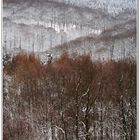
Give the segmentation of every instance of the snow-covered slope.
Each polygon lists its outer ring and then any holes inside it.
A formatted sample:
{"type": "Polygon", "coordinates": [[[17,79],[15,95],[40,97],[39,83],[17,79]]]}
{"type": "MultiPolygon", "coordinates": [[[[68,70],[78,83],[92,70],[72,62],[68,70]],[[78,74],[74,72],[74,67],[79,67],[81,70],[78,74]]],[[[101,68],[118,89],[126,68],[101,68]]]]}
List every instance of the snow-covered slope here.
{"type": "Polygon", "coordinates": [[[133,21],[134,26],[136,26],[136,1],[132,0],[122,0],[118,1],[112,0],[81,0],[77,1],[73,0],[29,0],[30,1],[24,0],[19,1],[15,0],[7,0],[7,2],[4,1],[3,14],[3,21],[4,25],[3,34],[3,45],[6,50],[10,52],[14,52],[17,50],[22,50],[39,52],[43,52],[49,50],[56,49],[56,46],[59,46],[64,43],[69,42],[78,38],[89,36],[90,34],[94,34],[94,36],[99,36],[103,32],[110,29],[117,24],[122,27],[120,30],[125,32],[125,28],[123,24],[128,22],[129,23],[125,26],[130,27],[129,21],[133,21]]]}
{"type": "MultiPolygon", "coordinates": [[[[20,41],[25,43],[21,47],[30,51],[31,45],[34,41],[35,49],[36,51],[40,50],[41,51],[48,48],[49,47],[54,46],[81,36],[86,35],[90,33],[100,33],[103,27],[105,27],[105,22],[108,26],[113,19],[112,17],[99,10],[94,10],[86,8],[81,8],[73,6],[60,3],[50,2],[40,3],[36,2],[32,4],[28,2],[20,4],[10,3],[8,5],[4,5],[3,20],[4,18],[4,35],[6,42],[7,40],[7,48],[11,48],[8,44],[14,44],[14,40],[22,40],[20,41]],[[45,45],[40,46],[40,42],[45,45]],[[40,39],[37,38],[39,37],[40,39]]],[[[14,46],[12,45],[12,48],[16,47],[16,49],[19,45],[19,43],[14,46]]]]}
{"type": "Polygon", "coordinates": [[[65,3],[74,5],[82,7],[88,7],[94,9],[100,8],[105,10],[109,12],[109,13],[113,15],[123,11],[125,9],[136,9],[136,1],[134,0],[77,0],[79,1],[75,0],[54,0],[52,1],[61,2],[65,2],[65,3]]]}
{"type": "MultiPolygon", "coordinates": [[[[125,9],[136,9],[136,4],[137,4],[136,2],[138,1],[134,0],[38,0],[38,2],[52,2],[63,3],[72,5],[80,7],[88,7],[93,9],[97,9],[100,8],[106,10],[110,13],[114,15],[116,13],[121,12],[125,9]]],[[[30,1],[28,2],[33,3],[37,1],[35,0],[19,0],[21,1],[15,0],[5,0],[3,1],[8,3],[11,2],[19,3],[17,2],[23,2],[30,1]]]]}
{"type": "Polygon", "coordinates": [[[53,48],[48,50],[43,53],[40,53],[40,55],[45,61],[46,55],[46,54],[50,53],[54,55],[54,57],[58,57],[62,52],[67,51],[72,55],[76,53],[77,54],[90,53],[93,57],[93,59],[117,59],[125,57],[131,57],[135,58],[136,52],[136,34],[135,19],[134,19],[123,23],[124,24],[117,24],[109,29],[108,29],[104,31],[99,35],[91,34],[90,35],[81,37],[71,41],[65,43],[61,45],[58,45],[53,48]]]}

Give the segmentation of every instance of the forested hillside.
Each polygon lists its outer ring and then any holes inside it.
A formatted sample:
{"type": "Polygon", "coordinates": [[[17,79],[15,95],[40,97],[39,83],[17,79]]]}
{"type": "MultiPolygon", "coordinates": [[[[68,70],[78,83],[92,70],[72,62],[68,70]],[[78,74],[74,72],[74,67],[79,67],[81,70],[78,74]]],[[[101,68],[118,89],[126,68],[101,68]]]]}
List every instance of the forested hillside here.
{"type": "Polygon", "coordinates": [[[135,56],[136,47],[136,2],[133,0],[119,0],[119,2],[114,0],[113,1],[101,0],[98,1],[94,0],[81,0],[77,1],[73,0],[58,0],[60,1],[52,0],[19,0],[21,1],[13,0],[4,0],[3,13],[3,47],[6,52],[12,55],[17,53],[22,50],[28,52],[32,52],[39,53],[41,58],[46,59],[46,52],[50,52],[54,57],[60,56],[64,50],[57,51],[61,45],[66,44],[65,47],[68,43],[67,51],[71,53],[86,53],[92,52],[93,56],[97,55],[98,60],[98,50],[108,50],[103,52],[101,51],[99,54],[100,59],[110,59],[109,55],[109,51],[112,46],[114,46],[114,58],[120,58],[120,48],[125,49],[126,51],[125,57],[135,56]],[[105,36],[109,38],[108,39],[105,45],[102,40],[95,44],[95,36],[99,40],[102,33],[106,32],[105,36]],[[126,34],[125,38],[116,39],[112,41],[113,35],[119,36],[121,32],[121,34],[126,34]],[[74,41],[80,38],[84,38],[81,44],[76,44],[78,43],[74,41]],[[92,36],[91,42],[89,42],[85,39],[92,36]],[[132,30],[134,34],[129,35],[132,30]],[[56,51],[52,51],[53,48],[56,51]],[[68,42],[73,42],[72,44],[68,42]]]}
{"type": "Polygon", "coordinates": [[[136,60],[137,45],[136,47],[137,38],[136,13],[137,15],[136,0],[3,0],[3,40],[2,44],[3,50],[3,140],[136,140],[137,134],[137,127],[136,123],[137,119],[136,72],[137,65],[136,60]]]}
{"type": "Polygon", "coordinates": [[[79,55],[71,58],[66,52],[59,58],[52,61],[51,60],[46,64],[42,64],[39,58],[33,54],[20,53],[11,59],[7,56],[4,62],[4,89],[3,93],[4,101],[4,140],[57,140],[110,140],[132,140],[136,139],[136,64],[135,60],[129,59],[125,59],[117,61],[111,60],[105,62],[93,61],[89,55],[79,55]]]}

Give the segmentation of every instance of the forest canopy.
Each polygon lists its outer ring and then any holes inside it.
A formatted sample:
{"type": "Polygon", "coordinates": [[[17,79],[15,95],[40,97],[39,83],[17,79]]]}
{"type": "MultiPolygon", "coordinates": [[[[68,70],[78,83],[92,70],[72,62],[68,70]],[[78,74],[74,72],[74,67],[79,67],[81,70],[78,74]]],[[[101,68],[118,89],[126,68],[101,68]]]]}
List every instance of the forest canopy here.
{"type": "Polygon", "coordinates": [[[118,60],[110,60],[103,62],[97,61],[93,61],[89,55],[85,54],[72,57],[67,53],[62,54],[59,58],[53,60],[46,64],[42,63],[39,57],[34,54],[19,53],[12,58],[8,57],[4,61],[4,82],[3,86],[4,108],[4,140],[10,140],[32,139],[36,140],[44,138],[53,140],[57,137],[60,140],[85,140],[98,139],[102,140],[117,139],[125,140],[129,139],[132,140],[136,139],[136,64],[135,60],[128,59],[118,60]]]}

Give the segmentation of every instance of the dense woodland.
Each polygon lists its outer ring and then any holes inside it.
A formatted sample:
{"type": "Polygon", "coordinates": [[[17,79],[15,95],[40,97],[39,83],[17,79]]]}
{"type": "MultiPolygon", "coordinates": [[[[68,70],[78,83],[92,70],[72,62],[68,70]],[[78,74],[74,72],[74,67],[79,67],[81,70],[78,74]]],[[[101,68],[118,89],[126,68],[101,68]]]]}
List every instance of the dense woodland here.
{"type": "Polygon", "coordinates": [[[4,58],[4,66],[3,100],[4,98],[3,107],[3,120],[4,122],[3,127],[4,131],[3,140],[135,140],[136,138],[136,64],[135,60],[130,59],[116,60],[110,60],[103,62],[91,60],[90,55],[85,54],[72,57],[67,53],[65,53],[58,58],[50,61],[46,64],[42,63],[38,56],[34,54],[20,53],[11,58],[7,54],[4,58]]]}

